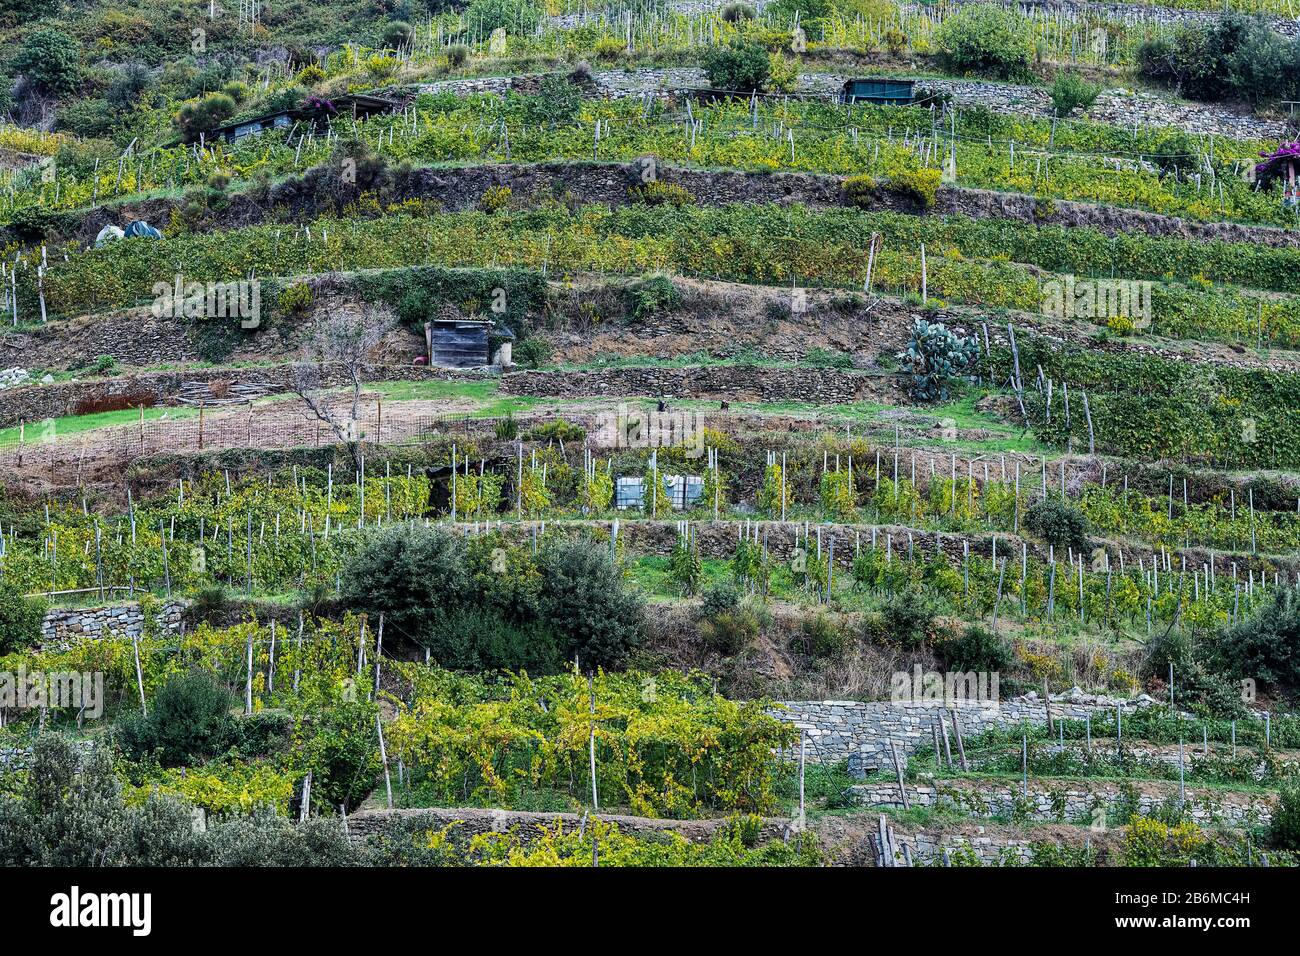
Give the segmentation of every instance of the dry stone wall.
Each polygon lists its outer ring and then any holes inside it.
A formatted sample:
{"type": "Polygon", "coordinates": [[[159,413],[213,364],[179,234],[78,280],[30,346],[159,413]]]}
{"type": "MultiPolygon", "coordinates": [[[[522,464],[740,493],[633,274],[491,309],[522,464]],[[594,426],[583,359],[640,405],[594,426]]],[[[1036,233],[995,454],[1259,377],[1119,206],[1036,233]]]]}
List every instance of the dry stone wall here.
{"type": "MultiPolygon", "coordinates": [[[[810,743],[806,758],[814,762],[830,764],[848,760],[852,773],[893,767],[891,744],[898,748],[900,760],[912,755],[920,745],[933,741],[932,729],[941,711],[934,704],[925,702],[785,701],[774,714],[804,730],[810,743]]],[[[1027,723],[1046,724],[1046,706],[1035,692],[1028,695],[984,706],[964,706],[954,709],[963,735],[972,736],[994,728],[1007,729],[1027,723]]],[[[1094,714],[1113,714],[1117,707],[1125,714],[1155,702],[1145,695],[1132,701],[1084,694],[1075,687],[1069,694],[1051,695],[1052,718],[1081,719],[1094,714]]],[[[943,711],[945,720],[951,722],[953,711],[943,711]]]]}
{"type": "MultiPolygon", "coordinates": [[[[1129,813],[1150,815],[1171,799],[1179,799],[1178,785],[1143,781],[1141,790],[1127,793],[1114,783],[1071,780],[1050,784],[1041,780],[1031,780],[1026,790],[1020,783],[996,784],[955,781],[906,785],[910,807],[953,809],[976,817],[1018,819],[1047,822],[1123,825],[1129,813]]],[[[1272,797],[1186,788],[1186,812],[1200,825],[1221,824],[1234,827],[1269,824],[1272,814],[1272,797]]],[[[883,782],[857,785],[851,788],[855,800],[863,806],[903,808],[903,802],[897,785],[883,782]]]]}
{"type": "MultiPolygon", "coordinates": [[[[1171,98],[1125,89],[1110,89],[1102,93],[1087,114],[1088,119],[1122,125],[1175,126],[1195,134],[1213,134],[1243,138],[1277,138],[1285,132],[1286,122],[1237,112],[1220,106],[1175,101],[1171,98]]],[[[1005,115],[1050,115],[1050,97],[1045,87],[974,81],[928,79],[922,84],[932,89],[948,92],[959,106],[981,106],[1005,115]]],[[[594,71],[593,81],[598,94],[614,99],[651,95],[664,96],[679,90],[705,88],[709,85],[702,69],[684,67],[594,71]]],[[[417,86],[421,93],[503,93],[513,89],[533,87],[537,81],[536,75],[447,80],[417,86]]],[[[806,72],[798,75],[798,93],[838,97],[851,74],[832,72],[806,72]]]]}
{"type": "MultiPolygon", "coordinates": [[[[120,604],[89,608],[51,608],[46,614],[42,624],[42,646],[47,649],[70,644],[78,640],[103,638],[111,636],[138,637],[143,633],[145,619],[144,612],[139,603],[129,602],[120,604]]],[[[162,603],[154,617],[160,629],[172,633],[179,633],[186,604],[180,600],[162,603]]]]}
{"type": "MultiPolygon", "coordinates": [[[[583,815],[571,813],[548,813],[470,808],[430,808],[361,811],[347,819],[349,837],[360,839],[380,833],[391,823],[400,822],[436,830],[457,823],[457,836],[468,837],[484,833],[517,831],[525,840],[539,835],[542,827],[553,828],[561,823],[567,829],[576,829],[582,824],[583,815]]],[[[677,820],[601,814],[596,818],[617,825],[621,833],[643,837],[675,833],[692,842],[709,842],[718,831],[730,825],[727,819],[677,820]]],[[[778,818],[763,818],[758,831],[759,841],[782,839],[789,833],[790,821],[778,818]]]]}

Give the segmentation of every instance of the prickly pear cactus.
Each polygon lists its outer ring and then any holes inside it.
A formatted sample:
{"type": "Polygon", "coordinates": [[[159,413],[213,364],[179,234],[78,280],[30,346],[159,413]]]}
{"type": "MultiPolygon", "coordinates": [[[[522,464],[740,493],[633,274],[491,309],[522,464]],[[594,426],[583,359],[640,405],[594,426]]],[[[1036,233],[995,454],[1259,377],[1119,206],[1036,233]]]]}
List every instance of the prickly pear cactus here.
{"type": "Polygon", "coordinates": [[[978,346],[976,337],[961,337],[952,332],[946,325],[917,318],[912,327],[910,340],[905,351],[898,356],[910,378],[910,389],[914,398],[923,401],[938,401],[948,398],[952,384],[965,376],[974,365],[978,356],[978,346]]]}

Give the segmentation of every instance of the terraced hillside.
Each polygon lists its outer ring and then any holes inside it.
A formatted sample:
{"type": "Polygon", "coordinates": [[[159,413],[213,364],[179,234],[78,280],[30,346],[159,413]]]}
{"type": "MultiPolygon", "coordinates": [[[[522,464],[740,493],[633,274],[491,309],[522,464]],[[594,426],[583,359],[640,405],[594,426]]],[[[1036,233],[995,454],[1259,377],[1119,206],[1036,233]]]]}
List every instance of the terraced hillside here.
{"type": "Polygon", "coordinates": [[[0,672],[100,674],[98,699],[0,699],[0,858],[4,863],[751,866],[1292,866],[1300,849],[1300,667],[1300,216],[1295,205],[1300,44],[1289,1],[898,5],[888,0],[592,3],[474,0],[467,4],[134,5],[124,0],[0,0],[0,573],[0,672]],[[844,100],[848,81],[906,81],[891,103],[844,100]],[[42,782],[59,779],[107,796],[42,805],[42,782]],[[73,816],[102,837],[93,858],[65,834],[73,816]]]}

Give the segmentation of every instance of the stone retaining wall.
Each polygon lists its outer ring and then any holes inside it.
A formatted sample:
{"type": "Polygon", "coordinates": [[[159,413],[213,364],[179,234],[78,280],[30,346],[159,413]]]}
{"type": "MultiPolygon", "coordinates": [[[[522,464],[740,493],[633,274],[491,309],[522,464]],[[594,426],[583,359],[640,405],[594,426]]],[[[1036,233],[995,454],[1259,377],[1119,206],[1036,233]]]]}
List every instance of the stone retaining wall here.
{"type": "MultiPolygon", "coordinates": [[[[1179,102],[1169,97],[1123,89],[1109,89],[1101,93],[1085,118],[1119,125],[1176,126],[1195,134],[1211,133],[1240,138],[1277,138],[1285,132],[1286,122],[1240,113],[1216,105],[1179,102]]],[[[950,93],[959,106],[981,106],[1006,115],[1050,115],[1050,94],[1045,87],[979,81],[926,79],[920,85],[950,93]]],[[[689,67],[594,71],[592,77],[598,95],[616,99],[650,95],[665,96],[682,89],[707,88],[709,84],[702,69],[689,67]]],[[[421,93],[503,93],[516,88],[531,89],[537,83],[537,75],[451,79],[416,86],[421,93]]],[[[830,97],[838,97],[851,74],[831,72],[803,72],[797,77],[797,90],[801,93],[830,97]]]]}
{"type": "MultiPolygon", "coordinates": [[[[810,743],[806,758],[816,763],[835,763],[847,760],[854,772],[893,767],[891,744],[897,746],[900,760],[905,760],[923,744],[933,742],[932,728],[941,712],[931,703],[913,703],[838,701],[786,701],[775,715],[805,730],[810,743]]],[[[966,706],[955,708],[963,736],[973,736],[991,729],[1016,727],[1023,723],[1046,724],[1046,709],[1041,699],[1034,693],[987,707],[966,706]]],[[[1051,696],[1053,718],[1080,719],[1093,714],[1112,714],[1118,706],[1125,714],[1155,702],[1146,696],[1128,701],[1073,693],[1051,696]]],[[[943,711],[944,718],[951,727],[952,711],[943,711]]]]}
{"type": "MultiPolygon", "coordinates": [[[[131,602],[91,608],[53,608],[47,611],[42,626],[42,644],[47,649],[53,645],[66,644],[82,639],[92,639],[118,635],[128,637],[139,637],[143,632],[144,614],[139,603],[131,602]]],[[[163,630],[173,633],[179,632],[186,603],[182,601],[162,602],[156,616],[157,623],[163,630]]]]}
{"type": "MultiPolygon", "coordinates": [[[[546,813],[473,808],[430,808],[362,811],[348,818],[348,832],[353,839],[360,839],[378,834],[391,822],[404,821],[435,830],[457,822],[456,835],[466,837],[483,833],[506,832],[517,827],[525,840],[537,836],[541,827],[553,827],[562,822],[566,829],[577,829],[581,824],[583,815],[572,813],[546,813]]],[[[730,822],[726,819],[676,820],[600,814],[596,818],[604,822],[616,824],[622,833],[641,837],[675,832],[693,843],[707,842],[730,822]]],[[[757,838],[763,842],[784,838],[789,831],[790,820],[776,818],[763,818],[757,838]]]]}
{"type": "MultiPolygon", "coordinates": [[[[1075,779],[1052,784],[1032,779],[1026,792],[1019,783],[996,784],[958,780],[928,784],[907,784],[907,794],[911,807],[948,808],[982,818],[1025,819],[1038,822],[1089,823],[1099,822],[1112,827],[1126,824],[1119,817],[1133,809],[1145,816],[1157,811],[1167,800],[1180,797],[1177,783],[1143,781],[1137,794],[1127,795],[1115,784],[1075,779]]],[[[1273,797],[1251,797],[1242,793],[1186,788],[1186,810],[1198,824],[1220,823],[1235,827],[1268,823],[1272,818],[1273,797]]],[[[879,782],[852,786],[854,800],[865,806],[904,807],[897,784],[879,782]]]]}
{"type": "Polygon", "coordinates": [[[781,368],[736,365],[676,368],[635,366],[594,371],[527,371],[502,377],[500,390],[503,394],[537,396],[574,396],[684,398],[747,402],[773,402],[794,399],[820,405],[846,404],[866,400],[883,400],[893,405],[904,404],[909,400],[896,377],[845,372],[822,368],[781,368]]]}

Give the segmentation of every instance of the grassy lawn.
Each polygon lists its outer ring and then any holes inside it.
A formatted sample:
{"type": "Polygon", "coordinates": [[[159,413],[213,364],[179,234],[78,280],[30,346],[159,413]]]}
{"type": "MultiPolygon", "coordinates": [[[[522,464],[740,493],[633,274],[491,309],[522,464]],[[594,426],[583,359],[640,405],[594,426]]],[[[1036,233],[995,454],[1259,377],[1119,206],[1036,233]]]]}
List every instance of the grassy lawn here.
{"type": "MultiPolygon", "coordinates": [[[[129,424],[140,421],[141,413],[139,409],[125,409],[78,416],[70,416],[30,423],[26,426],[24,440],[28,444],[49,440],[57,440],[96,429],[129,424]]],[[[144,409],[143,416],[146,421],[165,419],[173,420],[195,418],[199,414],[196,408],[183,407],[160,407],[144,409]]],[[[0,448],[18,444],[20,439],[20,426],[0,430],[0,448]]]]}

